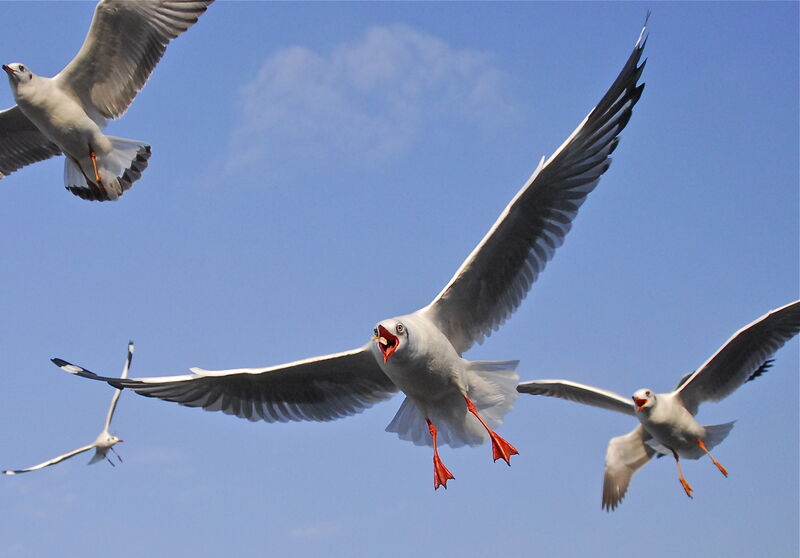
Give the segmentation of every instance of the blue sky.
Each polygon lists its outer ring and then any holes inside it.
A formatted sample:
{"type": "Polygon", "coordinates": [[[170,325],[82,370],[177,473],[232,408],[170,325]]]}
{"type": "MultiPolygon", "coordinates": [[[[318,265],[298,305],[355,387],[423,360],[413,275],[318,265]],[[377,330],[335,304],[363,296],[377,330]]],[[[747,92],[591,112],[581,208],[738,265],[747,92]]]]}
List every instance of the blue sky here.
{"type": "MultiPolygon", "coordinates": [[[[193,29],[175,41],[126,115],[106,128],[110,134],[150,141],[154,152],[143,178],[118,203],[84,203],[62,190],[62,158],[30,166],[0,181],[3,271],[0,275],[0,352],[6,397],[0,411],[1,468],[26,467],[91,441],[101,428],[112,389],[59,372],[48,360],[57,356],[106,375],[120,374],[128,339],[137,342],[131,376],[183,374],[193,365],[211,369],[269,365],[361,346],[377,320],[416,310],[438,293],[545,154],[556,149],[610,85],[633,46],[647,9],[652,9],[645,90],[606,175],[584,205],[571,232],[512,319],[466,357],[476,360],[519,359],[521,379],[564,377],[629,394],[639,387],[668,390],[746,323],[798,297],[798,5],[794,3],[216,3],[193,29]]],[[[430,452],[383,432],[401,402],[400,396],[351,418],[329,423],[260,424],[123,393],[114,424],[125,464],[86,466],[88,455],[37,473],[0,479],[5,520],[0,525],[0,555],[16,557],[93,555],[102,548],[120,558],[148,555],[210,556],[252,553],[291,556],[528,555],[789,556],[798,554],[798,340],[779,351],[774,369],[721,403],[700,408],[704,423],[739,422],[715,455],[732,474],[725,480],[708,460],[686,461],[683,470],[696,492],[692,501],[682,493],[672,460],[653,461],[636,475],[623,505],[611,515],[599,509],[606,442],[635,426],[629,417],[559,401],[521,395],[499,432],[520,450],[511,467],[491,462],[489,447],[441,451],[456,478],[446,491],[433,491],[430,452]]],[[[21,61],[43,76],[57,73],[77,51],[89,25],[92,3],[3,3],[2,63],[21,61]]],[[[3,107],[14,103],[9,89],[0,85],[3,107]]]]}

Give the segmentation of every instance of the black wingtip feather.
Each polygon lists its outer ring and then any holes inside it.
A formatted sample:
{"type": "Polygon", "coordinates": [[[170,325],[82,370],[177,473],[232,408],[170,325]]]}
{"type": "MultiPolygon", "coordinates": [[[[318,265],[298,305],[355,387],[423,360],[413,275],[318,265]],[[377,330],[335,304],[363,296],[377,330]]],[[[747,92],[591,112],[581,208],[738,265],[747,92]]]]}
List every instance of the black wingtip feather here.
{"type": "Polygon", "coordinates": [[[772,367],[774,363],[774,359],[768,359],[762,363],[760,367],[745,381],[745,383],[753,380],[764,374],[766,371],[772,367]]]}

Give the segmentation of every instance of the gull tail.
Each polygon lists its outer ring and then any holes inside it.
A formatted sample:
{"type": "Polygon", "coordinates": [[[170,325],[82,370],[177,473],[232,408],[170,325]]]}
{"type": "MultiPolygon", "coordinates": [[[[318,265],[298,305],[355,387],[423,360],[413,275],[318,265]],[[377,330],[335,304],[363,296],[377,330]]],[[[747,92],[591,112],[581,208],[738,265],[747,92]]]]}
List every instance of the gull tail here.
{"type": "Polygon", "coordinates": [[[717,425],[709,425],[705,426],[706,431],[706,435],[703,441],[708,449],[712,449],[726,438],[732,429],[736,421],[726,423],[717,425]]]}
{"type": "Polygon", "coordinates": [[[87,464],[88,465],[94,464],[105,459],[105,453],[102,453],[96,449],[95,448],[95,453],[87,464]]]}
{"type": "MultiPolygon", "coordinates": [[[[416,445],[433,445],[425,418],[429,418],[437,428],[439,444],[454,447],[481,445],[489,439],[487,432],[477,419],[468,411],[463,396],[457,392],[437,401],[436,405],[426,410],[421,409],[422,404],[407,396],[385,431],[396,433],[400,439],[412,442],[416,445]]],[[[468,396],[487,424],[493,429],[502,424],[504,415],[511,409],[518,394],[516,388],[519,378],[516,372],[517,361],[467,362],[468,396]]]]}
{"type": "Polygon", "coordinates": [[[98,184],[91,159],[86,157],[78,161],[68,156],[65,161],[64,176],[65,188],[78,197],[91,201],[106,201],[115,200],[131,187],[133,183],[141,177],[141,173],[147,168],[151,152],[150,146],[140,141],[110,136],[105,136],[111,141],[112,149],[109,153],[96,154],[97,168],[101,179],[98,184]]]}

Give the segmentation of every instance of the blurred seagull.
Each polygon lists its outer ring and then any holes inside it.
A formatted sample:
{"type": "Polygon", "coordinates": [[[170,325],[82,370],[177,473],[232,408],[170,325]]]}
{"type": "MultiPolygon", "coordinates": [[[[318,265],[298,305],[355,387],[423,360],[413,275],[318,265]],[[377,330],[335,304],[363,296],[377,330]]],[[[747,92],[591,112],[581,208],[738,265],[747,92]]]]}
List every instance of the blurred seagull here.
{"type": "Polygon", "coordinates": [[[433,446],[434,489],[454,478],[438,456],[438,444],[477,446],[490,439],[494,458],[508,462],[517,449],[494,432],[516,399],[517,361],[471,362],[460,356],[500,326],[514,311],[567,234],[580,206],[610,165],[610,157],[645,85],[636,85],[645,64],[638,65],[644,46],[644,28],[622,72],[598,104],[547,162],[545,158],[441,292],[427,306],[411,314],[384,320],[375,325],[371,341],[358,349],[269,367],[211,371],[194,368],[189,375],[128,380],[101,378],[82,369],[71,369],[65,361],[54,359],[55,363],[73,374],[109,382],[112,386],[130,388],[140,394],[256,420],[274,421],[301,420],[327,421],[356,413],[402,390],[407,396],[386,430],[416,444],[433,446]]]}
{"type": "Polygon", "coordinates": [[[800,300],[770,312],[736,332],[716,353],[697,370],[684,376],[673,392],[656,394],[650,389],[638,389],[630,400],[613,392],[567,380],[539,380],[520,383],[518,392],[557,397],[636,416],[641,423],[631,433],[610,439],[606,455],[602,507],[609,511],[615,509],[624,497],[632,475],[655,455],[673,455],[677,465],[679,480],[687,495],[692,498],[692,488],[682,474],[679,458],[698,459],[706,454],[725,477],[728,472],[708,451],[724,440],[735,422],[709,426],[700,425],[694,418],[700,403],[707,401],[719,401],[732,393],[743,384],[763,374],[772,364],[771,356],[800,331],[800,300]]]}
{"type": "Polygon", "coordinates": [[[122,116],[162,56],[168,43],[193,25],[213,0],[102,0],[97,4],[89,32],[77,56],[59,73],[51,78],[36,75],[25,65],[17,62],[1,66],[7,75],[17,105],[0,113],[0,178],[24,166],[62,153],[66,155],[64,177],[66,189],[83,199],[102,201],[115,200],[137,180],[148,165],[150,146],[139,141],[104,135],[101,131],[107,120],[122,116]]]}
{"type": "MultiPolygon", "coordinates": [[[[121,463],[121,458],[112,447],[123,441],[116,436],[109,433],[110,424],[120,396],[121,390],[117,389],[113,394],[103,429],[93,443],[79,448],[29,468],[20,470],[4,470],[3,474],[12,475],[38,470],[58,463],[84,452],[95,449],[95,453],[88,464],[93,464],[105,458],[114,467],[113,461],[107,455],[109,450],[115,454],[121,463]]],[[[126,361],[120,378],[127,378],[134,350],[134,342],[129,342],[126,361]]],[[[76,365],[74,368],[79,369],[76,365]]]]}

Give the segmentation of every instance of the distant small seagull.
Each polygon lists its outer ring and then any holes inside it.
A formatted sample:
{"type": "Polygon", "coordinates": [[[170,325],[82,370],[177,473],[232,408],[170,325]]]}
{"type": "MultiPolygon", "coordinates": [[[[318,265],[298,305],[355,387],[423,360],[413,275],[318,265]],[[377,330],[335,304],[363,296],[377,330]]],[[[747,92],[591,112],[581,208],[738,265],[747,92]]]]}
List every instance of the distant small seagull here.
{"type": "Polygon", "coordinates": [[[707,455],[725,477],[728,471],[708,452],[727,436],[733,426],[733,422],[710,426],[701,425],[694,417],[701,402],[719,401],[732,393],[743,384],[758,377],[768,369],[773,361],[768,358],[800,331],[800,301],[796,301],[766,314],[737,332],[707,361],[697,370],[684,376],[673,392],[656,394],[649,389],[637,389],[630,400],[613,392],[567,380],[538,380],[521,383],[517,388],[519,392],[560,398],[636,416],[641,424],[628,434],[610,439],[606,455],[602,507],[607,510],[614,510],[624,497],[633,474],[650,460],[653,455],[673,455],[677,465],[679,480],[687,495],[692,498],[692,488],[682,474],[679,457],[694,459],[707,455]]]}
{"type": "MultiPolygon", "coordinates": [[[[494,431],[517,398],[517,361],[471,362],[460,356],[500,326],[520,304],[533,283],[563,241],[579,209],[610,164],[610,157],[645,85],[637,85],[645,64],[638,65],[644,46],[644,29],[620,74],[600,102],[553,155],[542,162],[444,288],[427,306],[409,315],[383,320],[374,326],[372,340],[357,349],[271,367],[210,371],[194,368],[191,375],[131,380],[98,377],[82,369],[72,369],[60,358],[53,361],[68,372],[132,389],[140,394],[236,415],[251,420],[279,421],[296,420],[326,421],[357,413],[401,390],[407,395],[387,430],[412,443],[433,446],[434,489],[454,478],[439,457],[437,444],[477,446],[491,440],[493,458],[509,462],[517,450],[494,431]]],[[[402,232],[394,229],[381,232],[395,242],[402,239],[402,232]]],[[[398,277],[385,275],[387,297],[398,277]]],[[[312,329],[307,334],[311,340],[326,333],[312,329]]]]}
{"type": "MultiPolygon", "coordinates": [[[[95,453],[88,464],[93,464],[106,458],[113,467],[113,462],[107,455],[109,450],[114,453],[121,463],[121,458],[112,447],[123,441],[116,436],[109,433],[109,428],[121,391],[119,389],[114,392],[103,429],[92,444],[84,446],[29,468],[20,470],[4,470],[3,474],[12,475],[38,470],[53,465],[95,448],[95,453]]],[[[120,378],[127,378],[134,350],[134,343],[129,341],[127,358],[120,378]]],[[[72,365],[76,369],[81,368],[72,365]]],[[[70,372],[75,373],[71,368],[70,372]]]]}
{"type": "Polygon", "coordinates": [[[100,201],[115,200],[137,180],[148,165],[150,146],[140,141],[104,135],[101,131],[107,120],[122,116],[137,93],[142,89],[169,42],[192,26],[213,0],[102,0],[97,4],[89,32],[78,54],[62,71],[52,78],[38,76],[27,66],[17,62],[1,66],[6,73],[17,105],[0,113],[0,179],[24,166],[62,153],[66,155],[64,178],[66,189],[83,199],[100,201]]]}

